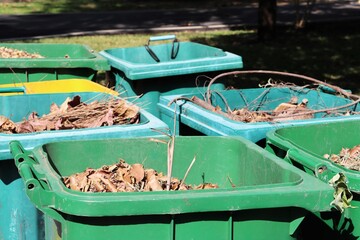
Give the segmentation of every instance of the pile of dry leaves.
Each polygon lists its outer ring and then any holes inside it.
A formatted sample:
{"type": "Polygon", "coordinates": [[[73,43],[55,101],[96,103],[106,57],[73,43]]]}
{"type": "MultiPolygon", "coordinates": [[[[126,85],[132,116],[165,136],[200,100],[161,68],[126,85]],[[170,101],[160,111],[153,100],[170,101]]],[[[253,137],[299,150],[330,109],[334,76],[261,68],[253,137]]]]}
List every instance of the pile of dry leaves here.
{"type": "Polygon", "coordinates": [[[33,53],[29,53],[25,51],[15,49],[6,47],[0,47],[0,58],[45,58],[39,54],[33,53]]]}
{"type": "Polygon", "coordinates": [[[342,148],[342,149],[339,154],[334,154],[328,155],[330,154],[325,154],[324,157],[333,161],[333,162],[352,170],[355,170],[360,171],[360,145],[358,145],[351,148],[342,148]]]}
{"type": "Polygon", "coordinates": [[[308,99],[303,99],[300,103],[296,97],[294,97],[288,102],[282,103],[277,106],[272,112],[256,111],[249,111],[248,109],[244,108],[237,110],[235,110],[230,113],[233,120],[245,122],[265,122],[278,121],[301,120],[314,118],[312,113],[305,113],[309,111],[307,107],[308,99]]]}
{"type": "Polygon", "coordinates": [[[9,134],[16,133],[27,133],[54,130],[76,129],[85,128],[92,128],[104,126],[108,126],[126,124],[137,124],[140,120],[139,108],[135,105],[131,104],[120,98],[114,98],[101,101],[94,101],[88,104],[81,101],[80,96],[76,96],[72,99],[68,98],[59,106],[53,103],[50,108],[50,113],[39,117],[35,111],[31,113],[27,120],[17,123],[12,122],[11,120],[3,116],[0,116],[0,132],[9,134]]]}
{"type": "MultiPolygon", "coordinates": [[[[106,165],[98,169],[87,168],[83,173],[77,173],[63,179],[63,181],[67,188],[74,190],[85,192],[132,192],[155,191],[163,191],[167,189],[167,176],[162,173],[159,173],[153,169],[145,169],[143,165],[138,163],[132,164],[127,164],[124,160],[120,160],[119,163],[111,165],[106,165]]],[[[211,189],[219,187],[216,184],[206,183],[195,186],[188,185],[176,178],[171,178],[170,191],[183,190],[211,189]]]]}
{"type": "Polygon", "coordinates": [[[294,120],[299,120],[310,119],[314,117],[310,110],[307,106],[308,100],[304,98],[300,102],[297,97],[293,97],[289,102],[285,102],[280,104],[272,111],[251,111],[247,108],[238,109],[234,110],[230,110],[224,113],[220,107],[215,107],[209,103],[194,96],[189,100],[194,103],[206,109],[217,113],[228,118],[233,120],[238,121],[249,123],[258,122],[276,122],[294,120]]]}

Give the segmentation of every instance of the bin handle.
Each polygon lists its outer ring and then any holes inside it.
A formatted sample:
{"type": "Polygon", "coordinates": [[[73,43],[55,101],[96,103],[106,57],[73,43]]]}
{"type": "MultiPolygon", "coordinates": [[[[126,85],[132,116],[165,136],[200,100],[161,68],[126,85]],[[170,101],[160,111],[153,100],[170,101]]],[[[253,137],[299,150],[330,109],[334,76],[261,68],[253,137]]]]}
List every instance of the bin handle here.
{"type": "Polygon", "coordinates": [[[19,92],[26,93],[26,88],[24,87],[7,87],[3,88],[0,88],[0,93],[8,93],[19,92]]]}
{"type": "Polygon", "coordinates": [[[26,157],[25,151],[20,142],[16,141],[11,141],[9,145],[10,147],[10,151],[14,158],[15,162],[15,164],[17,167],[25,161],[26,157]]]}
{"type": "Polygon", "coordinates": [[[151,36],[148,41],[148,46],[150,43],[150,41],[156,41],[171,40],[175,40],[176,38],[176,36],[174,35],[165,35],[161,36],[151,36]]]}
{"type": "Polygon", "coordinates": [[[36,188],[36,187],[40,187],[42,189],[47,189],[49,188],[47,184],[45,183],[40,183],[39,179],[43,178],[42,174],[34,169],[34,165],[39,164],[34,158],[31,153],[31,151],[26,151],[23,147],[19,141],[11,141],[9,145],[10,145],[10,150],[13,156],[20,175],[22,177],[26,187],[26,190],[32,190],[36,188]]]}
{"type": "Polygon", "coordinates": [[[293,149],[288,149],[286,158],[291,159],[300,162],[306,167],[312,170],[317,178],[319,178],[326,181],[326,182],[339,172],[332,164],[324,161],[319,161],[319,159],[308,154],[304,154],[304,153],[300,154],[297,150],[293,149]]]}
{"type": "Polygon", "coordinates": [[[171,59],[175,59],[179,51],[179,42],[175,35],[166,35],[162,36],[151,36],[148,41],[148,43],[144,45],[145,47],[145,48],[150,55],[156,62],[160,62],[160,60],[150,47],[150,42],[153,41],[160,41],[169,40],[173,40],[172,44],[171,55],[171,59]]]}
{"type": "Polygon", "coordinates": [[[46,182],[41,180],[37,175],[37,172],[33,168],[32,164],[28,164],[27,162],[22,164],[18,167],[19,173],[23,180],[25,185],[25,190],[27,195],[33,204],[40,210],[52,218],[62,223],[63,219],[60,213],[51,207],[53,205],[53,201],[55,197],[54,192],[50,190],[46,182]]]}
{"type": "Polygon", "coordinates": [[[160,62],[160,60],[154,52],[150,49],[149,45],[145,44],[145,46],[144,44],[145,48],[150,55],[156,62],[160,62]]]}
{"type": "Polygon", "coordinates": [[[51,217],[58,221],[63,221],[63,217],[57,211],[52,208],[54,199],[55,198],[54,191],[51,190],[47,180],[45,174],[42,173],[36,170],[35,165],[40,164],[34,158],[31,153],[31,151],[24,150],[23,146],[21,145],[19,141],[10,141],[10,149],[13,156],[20,175],[23,181],[25,186],[25,190],[27,195],[31,201],[38,209],[47,214],[51,217]]]}

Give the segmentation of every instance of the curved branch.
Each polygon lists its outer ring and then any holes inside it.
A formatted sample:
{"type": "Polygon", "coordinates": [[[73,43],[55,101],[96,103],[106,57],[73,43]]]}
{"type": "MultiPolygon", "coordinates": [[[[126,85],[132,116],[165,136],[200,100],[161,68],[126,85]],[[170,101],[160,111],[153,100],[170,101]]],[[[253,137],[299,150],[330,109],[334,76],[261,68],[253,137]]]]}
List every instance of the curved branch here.
{"type": "Polygon", "coordinates": [[[210,88],[213,83],[218,79],[227,76],[232,75],[253,74],[263,74],[278,75],[283,76],[292,77],[305,80],[329,87],[330,88],[352,100],[360,99],[360,96],[350,93],[339,87],[334,85],[323,82],[314,78],[299,74],[283,72],[278,71],[260,70],[246,70],[244,71],[235,71],[223,73],[218,75],[211,80],[207,88],[206,97],[207,102],[211,103],[210,102],[211,93],[210,88]]]}

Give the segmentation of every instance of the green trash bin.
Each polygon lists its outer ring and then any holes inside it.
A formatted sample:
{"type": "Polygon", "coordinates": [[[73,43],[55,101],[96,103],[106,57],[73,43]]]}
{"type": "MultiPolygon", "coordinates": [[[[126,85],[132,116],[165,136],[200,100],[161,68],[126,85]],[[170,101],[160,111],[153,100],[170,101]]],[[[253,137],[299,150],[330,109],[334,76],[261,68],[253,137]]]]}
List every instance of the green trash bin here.
{"type": "MultiPolygon", "coordinates": [[[[203,89],[206,83],[210,79],[202,77],[196,80],[197,76],[202,75],[211,76],[220,72],[231,70],[241,69],[243,66],[242,57],[218,48],[192,42],[179,42],[174,35],[151,37],[145,46],[125,48],[112,48],[101,51],[100,54],[108,60],[111,67],[111,72],[115,79],[116,90],[120,92],[121,96],[125,97],[142,96],[137,102],[144,105],[148,111],[158,117],[159,112],[156,105],[160,95],[177,94],[184,92],[198,92],[199,89],[203,89]],[[154,45],[150,46],[151,41],[173,40],[172,43],[154,45]]],[[[213,85],[214,89],[224,89],[224,84],[218,83],[213,85]]]]}
{"type": "Polygon", "coordinates": [[[63,177],[82,172],[88,168],[98,168],[104,165],[114,164],[123,158],[128,164],[143,163],[145,168],[151,168],[163,173],[167,173],[167,145],[156,140],[169,140],[165,137],[116,139],[57,142],[39,146],[30,151],[24,150],[19,142],[15,141],[10,143],[12,153],[25,185],[27,194],[32,203],[46,215],[46,239],[62,239],[66,240],[81,239],[255,239],[293,239],[303,235],[306,229],[302,229],[302,223],[311,212],[330,211],[333,192],[332,187],[284,162],[246,139],[233,137],[211,137],[205,136],[191,137],[181,136],[175,138],[175,149],[171,176],[182,178],[196,155],[196,159],[187,176],[186,184],[212,183],[219,185],[217,189],[178,191],[94,193],[80,192],[66,188],[62,181],[63,177]]]}
{"type": "Polygon", "coordinates": [[[87,46],[79,44],[54,44],[32,43],[0,43],[0,47],[7,48],[14,52],[18,52],[22,51],[28,54],[38,54],[42,56],[42,58],[31,58],[15,57],[15,55],[8,55],[14,57],[0,57],[0,84],[17,83],[51,80],[63,79],[80,78],[84,79],[95,80],[98,71],[106,71],[110,69],[110,66],[106,60],[96,52],[87,46]]]}
{"type": "Polygon", "coordinates": [[[336,213],[319,216],[326,222],[340,232],[348,237],[344,239],[355,239],[360,237],[360,172],[346,168],[329,160],[324,158],[324,154],[339,154],[342,148],[352,148],[360,143],[360,137],[358,133],[360,129],[360,120],[354,120],[350,121],[326,122],[321,124],[293,127],[288,127],[281,129],[270,131],[267,135],[267,140],[266,149],[270,152],[276,154],[278,157],[325,182],[327,182],[338,173],[343,173],[348,180],[348,186],[353,195],[353,199],[350,204],[356,208],[347,208],[342,215],[336,213]]]}
{"type": "MultiPolygon", "coordinates": [[[[24,148],[31,149],[38,145],[61,140],[76,140],[93,139],[152,136],[160,134],[152,129],[166,129],[167,125],[146,111],[142,109],[140,109],[140,123],[132,124],[117,125],[83,129],[74,129],[28,133],[16,134],[10,134],[0,133],[0,239],[5,240],[21,239],[34,240],[40,240],[44,235],[43,214],[40,214],[34,206],[25,195],[24,184],[13,162],[9,147],[9,142],[15,140],[21,141],[24,148]]],[[[39,116],[49,113],[51,104],[55,103],[59,105],[68,97],[72,98],[78,94],[83,102],[104,101],[116,97],[104,88],[99,88],[93,92],[80,92],[82,88],[78,86],[79,92],[63,93],[31,94],[0,96],[0,115],[4,116],[15,122],[21,121],[26,118],[33,112],[37,112],[39,116]]]]}

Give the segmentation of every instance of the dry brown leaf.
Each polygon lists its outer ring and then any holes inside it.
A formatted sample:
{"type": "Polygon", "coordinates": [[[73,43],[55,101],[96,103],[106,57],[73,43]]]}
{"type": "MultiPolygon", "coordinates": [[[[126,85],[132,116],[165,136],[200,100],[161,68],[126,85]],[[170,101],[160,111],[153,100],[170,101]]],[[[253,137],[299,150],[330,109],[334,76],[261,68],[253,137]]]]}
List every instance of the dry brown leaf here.
{"type": "Polygon", "coordinates": [[[137,183],[138,182],[139,182],[143,180],[145,176],[145,173],[144,168],[142,164],[132,164],[131,167],[129,174],[129,175],[134,177],[137,183]]]}
{"type": "MultiPolygon", "coordinates": [[[[84,173],[77,173],[63,179],[65,186],[73,190],[91,192],[123,192],[146,191],[162,191],[166,190],[166,184],[167,176],[165,176],[161,173],[158,174],[154,169],[144,169],[143,165],[136,163],[132,165],[127,164],[124,160],[120,160],[120,162],[112,165],[105,165],[96,170],[90,168],[86,169],[84,173]]],[[[189,190],[194,189],[189,185],[185,184],[176,178],[171,178],[170,191],[185,190],[189,190]]],[[[196,188],[199,189],[217,188],[217,184],[202,184],[196,188]]]]}
{"type": "Polygon", "coordinates": [[[43,131],[47,129],[49,124],[50,124],[52,123],[46,120],[41,120],[33,119],[35,120],[31,121],[31,124],[35,132],[38,132],[43,131]]]}
{"type": "Polygon", "coordinates": [[[13,133],[16,129],[16,124],[6,117],[4,116],[0,116],[0,132],[5,133],[13,133]]]}
{"type": "Polygon", "coordinates": [[[29,115],[28,120],[31,121],[32,121],[38,118],[38,114],[35,112],[33,112],[29,115]]]}
{"type": "Polygon", "coordinates": [[[149,190],[150,191],[162,191],[164,190],[158,179],[157,179],[155,175],[152,175],[149,179],[147,183],[149,190]]]}
{"type": "MultiPolygon", "coordinates": [[[[357,145],[352,148],[342,148],[339,153],[340,154],[331,154],[329,158],[327,159],[329,159],[335,163],[352,170],[360,171],[360,145],[357,145]]],[[[328,156],[330,155],[326,153],[326,156],[324,154],[324,157],[328,156]]]]}
{"type": "Polygon", "coordinates": [[[60,110],[60,109],[57,104],[53,103],[50,105],[50,114],[53,113],[59,112],[60,110]]]}
{"type": "Polygon", "coordinates": [[[211,189],[218,188],[218,185],[217,184],[205,183],[203,184],[201,184],[195,187],[194,189],[211,189]]]}
{"type": "Polygon", "coordinates": [[[12,48],[4,47],[0,47],[0,58],[44,58],[44,57],[37,53],[30,53],[25,51],[12,48]]]}
{"type": "Polygon", "coordinates": [[[108,179],[102,176],[101,178],[100,176],[100,180],[104,183],[106,189],[111,192],[117,192],[117,189],[113,183],[108,179]]]}
{"type": "Polygon", "coordinates": [[[353,147],[350,151],[349,153],[351,157],[358,157],[360,153],[360,145],[356,145],[358,146],[353,147]]]}
{"type": "MultiPolygon", "coordinates": [[[[125,100],[117,98],[102,102],[94,101],[87,105],[88,104],[81,103],[79,96],[76,96],[72,99],[68,98],[61,104],[60,108],[54,104],[50,106],[51,112],[48,114],[38,118],[35,112],[30,115],[28,120],[16,124],[17,125],[25,125],[14,129],[14,133],[18,133],[16,129],[19,129],[23,133],[27,132],[28,133],[35,131],[54,130],[89,128],[126,124],[138,123],[140,120],[140,116],[139,112],[134,112],[139,110],[138,106],[126,104],[125,100]],[[118,116],[114,114],[114,109],[120,110],[120,106],[122,107],[121,111],[124,116],[118,116]],[[30,129],[29,123],[35,129],[30,129]],[[130,107],[129,111],[125,108],[130,107]],[[30,122],[23,124],[26,121],[30,122]],[[127,118],[132,116],[134,118],[127,118]]],[[[0,127],[0,131],[7,133],[13,133],[3,129],[3,131],[0,127]]]]}
{"type": "Polygon", "coordinates": [[[59,108],[59,112],[62,113],[66,112],[69,106],[69,104],[68,104],[71,100],[70,96],[69,98],[68,96],[65,101],[61,104],[59,108]]]}
{"type": "Polygon", "coordinates": [[[104,115],[100,116],[96,119],[95,120],[91,119],[90,118],[87,127],[85,123],[83,126],[85,128],[92,128],[104,126],[112,126],[113,124],[113,110],[110,108],[104,115]]]}
{"type": "Polygon", "coordinates": [[[73,97],[67,104],[68,104],[68,109],[69,107],[73,108],[81,104],[81,103],[83,104],[85,104],[81,102],[81,99],[79,95],[77,95],[73,97]]]}
{"type": "Polygon", "coordinates": [[[31,133],[35,131],[34,127],[32,125],[29,121],[25,121],[23,122],[17,126],[16,131],[18,133],[31,133]]]}
{"type": "Polygon", "coordinates": [[[298,104],[288,103],[282,103],[278,105],[273,111],[275,113],[281,113],[285,111],[289,111],[289,109],[296,109],[297,105],[298,104]]]}

